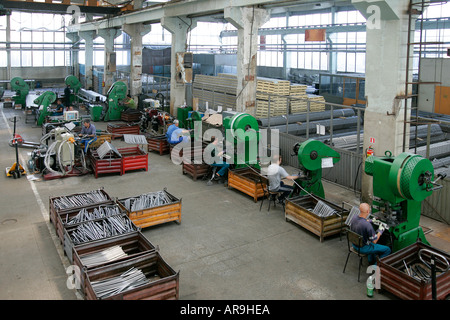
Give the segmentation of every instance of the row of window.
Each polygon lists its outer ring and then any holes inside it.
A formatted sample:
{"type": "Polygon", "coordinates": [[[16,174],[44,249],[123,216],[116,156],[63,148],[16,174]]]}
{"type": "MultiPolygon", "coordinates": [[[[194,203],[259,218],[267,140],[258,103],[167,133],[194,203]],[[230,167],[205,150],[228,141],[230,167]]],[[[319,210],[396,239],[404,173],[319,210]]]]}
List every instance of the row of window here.
{"type": "MultiPolygon", "coordinates": [[[[331,39],[322,42],[305,42],[305,34],[279,35],[269,35],[259,37],[260,49],[258,53],[258,66],[282,67],[285,61],[288,68],[310,69],[325,71],[330,69],[330,63],[335,63],[338,72],[350,72],[365,73],[365,52],[366,32],[339,32],[331,35],[331,39]]],[[[11,66],[15,67],[26,66],[40,67],[45,66],[66,66],[71,64],[70,40],[65,37],[65,32],[70,16],[19,12],[13,12],[10,18],[11,33],[10,34],[11,66]]],[[[222,30],[236,30],[231,24],[210,23],[200,22],[189,34],[187,43],[190,47],[202,52],[210,52],[212,48],[221,48],[226,52],[235,52],[237,48],[237,37],[219,37],[222,30]]],[[[336,12],[333,19],[332,13],[322,13],[285,17],[273,17],[261,28],[274,28],[298,26],[323,25],[334,23],[341,24],[365,22],[364,18],[357,10],[336,12]]],[[[171,45],[171,33],[166,30],[159,24],[153,24],[151,32],[143,37],[143,45],[171,45]]],[[[129,65],[130,61],[129,52],[125,49],[129,43],[129,37],[123,32],[115,41],[117,56],[117,65],[129,65]]],[[[450,33],[449,29],[425,30],[422,41],[442,41],[450,43],[450,33]]],[[[0,67],[5,67],[7,62],[6,55],[6,16],[1,16],[0,21],[0,67]]],[[[450,10],[450,3],[440,6],[432,6],[424,13],[424,18],[444,17],[450,10]]],[[[99,37],[94,40],[95,47],[93,59],[94,65],[104,65],[104,54],[102,49],[103,39],[99,37]]],[[[85,64],[84,50],[79,50],[79,63],[85,64]]],[[[431,55],[438,56],[441,54],[433,51],[431,55]]]]}

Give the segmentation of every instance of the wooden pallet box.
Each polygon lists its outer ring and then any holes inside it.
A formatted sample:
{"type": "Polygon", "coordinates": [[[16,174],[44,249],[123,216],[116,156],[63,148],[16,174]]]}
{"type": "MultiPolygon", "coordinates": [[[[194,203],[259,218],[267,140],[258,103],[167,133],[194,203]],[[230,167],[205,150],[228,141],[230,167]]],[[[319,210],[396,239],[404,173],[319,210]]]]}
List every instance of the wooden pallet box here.
{"type": "Polygon", "coordinates": [[[108,123],[107,126],[107,132],[112,134],[112,139],[118,139],[118,138],[122,139],[124,134],[139,135],[140,133],[140,129],[139,124],[131,124],[123,122],[119,122],[115,123],[108,123]]]}
{"type": "Polygon", "coordinates": [[[109,204],[113,202],[112,198],[102,189],[92,191],[97,191],[105,198],[103,200],[89,204],[78,205],[80,206],[74,205],[73,207],[61,209],[58,209],[55,202],[57,202],[60,198],[64,197],[68,197],[68,198],[72,197],[79,196],[86,194],[86,192],[82,193],[76,193],[64,196],[49,197],[49,202],[50,222],[56,225],[57,214],[60,214],[74,210],[80,210],[83,208],[89,208],[97,206],[103,204],[109,204]]]}
{"type": "MultiPolygon", "coordinates": [[[[57,235],[62,244],[64,240],[64,229],[78,225],[79,224],[68,224],[69,220],[77,215],[80,211],[84,209],[91,214],[95,210],[101,207],[106,207],[117,208],[120,214],[124,213],[123,209],[118,206],[112,199],[110,203],[104,204],[98,206],[86,208],[77,208],[72,210],[59,213],[57,215],[55,227],[57,235]]],[[[88,219],[84,221],[89,221],[88,219]]]]}
{"type": "MultiPolygon", "coordinates": [[[[73,263],[73,253],[75,248],[80,245],[83,245],[106,239],[113,239],[123,235],[135,232],[141,229],[132,223],[130,223],[131,229],[123,231],[119,234],[114,235],[96,239],[94,240],[87,240],[79,243],[74,241],[72,237],[73,234],[81,224],[64,228],[64,240],[63,244],[64,248],[64,252],[70,262],[73,263]]],[[[125,220],[129,220],[129,219],[126,213],[119,215],[115,215],[115,217],[120,217],[125,220]]],[[[88,222],[96,221],[100,221],[105,219],[95,219],[88,222]]]]}
{"type": "Polygon", "coordinates": [[[192,163],[187,163],[183,162],[182,165],[182,171],[183,175],[188,175],[192,177],[195,182],[198,178],[202,178],[208,174],[210,170],[211,166],[205,163],[198,164],[191,162],[192,163]]]}
{"type": "Polygon", "coordinates": [[[117,150],[122,156],[122,174],[124,174],[128,171],[143,169],[148,172],[148,154],[139,147],[127,147],[125,148],[118,148],[117,150]]]}
{"type": "Polygon", "coordinates": [[[263,177],[258,174],[259,170],[255,169],[245,168],[240,169],[228,170],[228,189],[234,188],[250,196],[254,199],[254,202],[257,202],[259,198],[265,196],[265,190],[267,183],[263,177]]]}
{"type": "Polygon", "coordinates": [[[127,122],[139,122],[141,117],[141,113],[137,111],[138,112],[122,112],[121,115],[121,120],[127,122]]]}
{"type": "Polygon", "coordinates": [[[103,159],[100,158],[96,150],[91,150],[88,155],[89,160],[95,176],[95,178],[102,174],[119,173],[121,176],[123,173],[123,169],[122,158],[115,154],[112,156],[108,155],[103,159]]]}
{"type": "MultiPolygon", "coordinates": [[[[450,255],[447,253],[423,243],[420,240],[415,243],[379,260],[377,264],[380,269],[380,275],[381,289],[385,290],[404,300],[432,300],[432,285],[431,278],[427,281],[414,278],[406,273],[405,265],[410,266],[416,263],[420,263],[425,269],[426,267],[420,259],[419,254],[420,250],[429,250],[444,257],[450,262],[450,255]]],[[[441,300],[450,298],[450,269],[445,272],[438,272],[436,276],[436,299],[441,300]]],[[[444,270],[447,266],[440,258],[436,258],[436,266],[437,270],[444,270]]],[[[430,266],[430,252],[422,251],[422,257],[430,266]]],[[[427,270],[431,276],[429,267],[427,270]]]]}
{"type": "Polygon", "coordinates": [[[113,238],[110,238],[89,243],[83,245],[75,246],[73,250],[73,264],[79,268],[80,272],[80,289],[84,294],[86,291],[86,273],[93,269],[105,266],[132,258],[141,256],[150,252],[154,252],[157,248],[139,231],[138,231],[113,238]],[[94,264],[88,265],[82,261],[89,255],[101,252],[115,246],[119,246],[126,253],[126,257],[122,257],[114,260],[107,260],[94,264]]]}
{"type": "Polygon", "coordinates": [[[164,260],[158,252],[151,252],[144,255],[106,266],[87,271],[86,282],[86,300],[98,300],[99,298],[93,288],[92,283],[96,281],[104,280],[121,275],[133,267],[141,270],[150,281],[146,284],[103,298],[105,300],[175,300],[179,299],[179,272],[175,272],[171,266],[164,260]]]}
{"type": "Polygon", "coordinates": [[[320,242],[323,242],[324,238],[341,233],[345,225],[345,221],[349,213],[348,209],[344,209],[331,202],[316,196],[307,195],[305,196],[299,196],[287,199],[285,207],[285,217],[286,221],[291,221],[301,226],[316,235],[319,236],[320,242]],[[338,212],[339,215],[334,215],[326,217],[322,217],[315,214],[312,211],[319,200],[338,212]]]}
{"type": "Polygon", "coordinates": [[[163,190],[168,198],[172,201],[167,204],[148,208],[136,211],[132,211],[126,208],[125,204],[125,200],[130,199],[128,198],[119,199],[115,202],[127,213],[127,215],[135,225],[141,228],[145,228],[165,223],[174,221],[181,224],[182,198],[179,199],[171,194],[165,190],[163,190]]]}

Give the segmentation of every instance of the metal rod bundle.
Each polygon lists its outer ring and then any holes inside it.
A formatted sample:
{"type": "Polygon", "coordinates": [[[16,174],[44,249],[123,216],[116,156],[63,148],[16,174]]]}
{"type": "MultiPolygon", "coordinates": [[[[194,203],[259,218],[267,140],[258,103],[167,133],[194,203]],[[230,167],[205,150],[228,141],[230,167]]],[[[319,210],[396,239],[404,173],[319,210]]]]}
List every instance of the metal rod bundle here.
{"type": "Polygon", "coordinates": [[[129,290],[149,283],[150,281],[141,270],[133,267],[118,276],[112,277],[107,279],[96,281],[91,282],[92,287],[98,298],[100,299],[115,295],[127,290],[129,290]]]}
{"type": "Polygon", "coordinates": [[[337,210],[334,209],[329,206],[323,202],[322,201],[318,201],[312,212],[316,215],[320,217],[328,217],[333,215],[337,213],[337,210]]]}
{"type": "Polygon", "coordinates": [[[136,231],[136,228],[132,221],[125,216],[113,216],[97,221],[89,221],[85,223],[80,224],[70,235],[72,240],[75,245],[91,241],[98,240],[135,231],[136,231]]]}
{"type": "Polygon", "coordinates": [[[126,209],[130,211],[137,211],[158,206],[168,204],[172,202],[172,201],[167,195],[164,191],[155,192],[143,194],[138,197],[127,198],[123,203],[126,209]]]}
{"type": "Polygon", "coordinates": [[[108,201],[107,196],[99,190],[96,190],[81,194],[69,196],[63,196],[59,198],[54,199],[54,205],[57,210],[69,209],[70,208],[83,206],[90,205],[97,203],[108,201]]]}
{"type": "Polygon", "coordinates": [[[94,210],[90,212],[85,208],[81,209],[77,215],[69,219],[69,215],[66,216],[66,224],[71,225],[81,223],[86,221],[104,218],[119,214],[122,212],[118,206],[99,206],[98,208],[94,208],[94,210]]]}
{"type": "Polygon", "coordinates": [[[129,256],[123,251],[122,246],[116,245],[98,252],[88,254],[80,258],[83,265],[89,268],[95,266],[113,261],[129,256]]]}

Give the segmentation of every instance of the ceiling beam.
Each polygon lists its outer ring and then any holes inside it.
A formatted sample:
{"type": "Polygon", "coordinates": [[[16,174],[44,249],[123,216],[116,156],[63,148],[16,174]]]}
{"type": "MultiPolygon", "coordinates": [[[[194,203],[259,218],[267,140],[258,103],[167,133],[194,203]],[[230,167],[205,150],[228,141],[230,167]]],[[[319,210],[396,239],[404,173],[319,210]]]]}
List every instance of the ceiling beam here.
{"type": "MultiPolygon", "coordinates": [[[[6,0],[1,2],[5,9],[9,9],[13,11],[36,12],[42,13],[59,14],[66,14],[68,10],[67,10],[71,5],[66,4],[50,3],[37,2],[19,1],[10,1],[6,0]]],[[[120,13],[120,8],[118,7],[91,6],[78,5],[76,6],[80,8],[80,13],[85,13],[107,15],[114,15],[120,13]]]]}

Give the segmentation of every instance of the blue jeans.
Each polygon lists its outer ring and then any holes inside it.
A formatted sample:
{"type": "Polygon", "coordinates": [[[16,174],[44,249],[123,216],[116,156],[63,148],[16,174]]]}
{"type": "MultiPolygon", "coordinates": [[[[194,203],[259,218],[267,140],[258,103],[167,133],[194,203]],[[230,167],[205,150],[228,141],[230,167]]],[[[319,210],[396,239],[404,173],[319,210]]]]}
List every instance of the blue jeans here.
{"type": "Polygon", "coordinates": [[[216,173],[218,174],[222,177],[224,176],[227,170],[230,166],[231,165],[225,162],[224,162],[222,163],[215,163],[211,164],[211,166],[220,168],[220,170],[216,173]]]}
{"type": "Polygon", "coordinates": [[[87,153],[89,146],[91,143],[97,140],[97,137],[92,137],[94,138],[86,139],[81,139],[81,141],[84,145],[84,150],[85,154],[87,153]]]}
{"type": "MultiPolygon", "coordinates": [[[[391,249],[387,246],[378,244],[371,243],[360,248],[360,253],[363,254],[367,254],[368,256],[368,260],[370,265],[376,264],[376,258],[378,255],[380,259],[387,256],[391,253],[391,249]]],[[[356,250],[358,250],[357,246],[353,245],[356,250]]]]}

